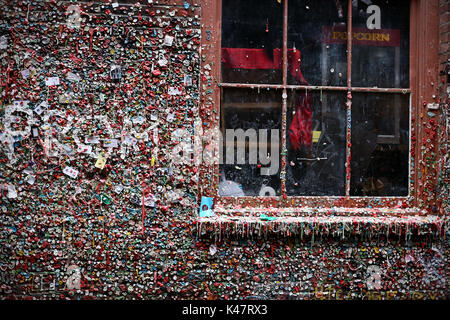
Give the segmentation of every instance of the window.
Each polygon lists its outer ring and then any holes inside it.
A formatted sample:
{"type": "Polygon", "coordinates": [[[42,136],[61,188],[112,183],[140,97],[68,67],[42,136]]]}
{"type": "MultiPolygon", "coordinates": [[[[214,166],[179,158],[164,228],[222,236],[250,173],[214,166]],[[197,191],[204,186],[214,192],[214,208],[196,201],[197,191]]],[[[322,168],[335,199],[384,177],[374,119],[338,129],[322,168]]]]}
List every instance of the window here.
{"type": "MultiPolygon", "coordinates": [[[[329,207],[338,206],[366,207],[370,205],[392,207],[403,201],[413,208],[419,173],[414,165],[414,156],[417,146],[414,118],[417,114],[418,69],[423,70],[423,66],[415,68],[419,39],[417,39],[418,7],[424,7],[426,1],[348,0],[223,0],[206,8],[205,12],[215,12],[209,25],[212,29],[205,29],[206,41],[213,42],[204,53],[215,53],[211,74],[206,71],[206,82],[215,94],[212,100],[219,105],[217,121],[211,121],[212,126],[220,126],[222,162],[208,172],[203,181],[212,180],[208,185],[221,203],[253,207],[261,204],[286,207],[317,206],[329,207]],[[207,78],[215,77],[216,83],[207,78]]],[[[204,98],[203,105],[213,104],[204,98]]]]}

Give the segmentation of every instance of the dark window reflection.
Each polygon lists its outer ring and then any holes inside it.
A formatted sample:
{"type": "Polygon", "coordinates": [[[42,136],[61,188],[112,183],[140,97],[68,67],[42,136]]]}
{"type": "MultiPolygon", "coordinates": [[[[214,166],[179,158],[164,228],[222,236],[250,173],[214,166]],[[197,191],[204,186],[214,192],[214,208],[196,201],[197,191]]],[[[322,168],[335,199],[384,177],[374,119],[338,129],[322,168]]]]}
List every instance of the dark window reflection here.
{"type": "MultiPolygon", "coordinates": [[[[345,196],[345,167],[347,118],[345,93],[292,91],[288,96],[287,131],[281,132],[281,92],[272,90],[223,89],[221,100],[221,127],[224,139],[219,190],[220,196],[258,196],[281,195],[281,136],[285,135],[287,144],[286,193],[292,196],[345,196]],[[226,138],[227,131],[232,129],[244,132],[244,140],[233,141],[231,150],[226,138]],[[276,157],[277,166],[264,175],[262,170],[272,165],[276,157]],[[256,149],[256,162],[252,162],[250,148],[256,149]],[[231,154],[234,163],[226,162],[231,154]],[[274,140],[275,131],[278,138],[274,140]]],[[[409,95],[397,94],[354,93],[352,103],[351,179],[350,196],[408,196],[409,124],[409,95]]],[[[306,85],[347,86],[347,0],[291,0],[288,6],[288,83],[306,85]]],[[[247,83],[282,83],[283,4],[275,0],[223,0],[221,66],[222,82],[247,83]]],[[[409,88],[409,1],[365,0],[353,0],[352,67],[352,87],[409,88]]]]}
{"type": "Polygon", "coordinates": [[[404,0],[390,1],[386,0],[359,0],[353,2],[353,37],[352,60],[352,86],[361,87],[378,87],[405,88],[409,87],[409,54],[410,44],[409,37],[410,15],[410,0],[404,0]]]}
{"type": "Polygon", "coordinates": [[[283,24],[282,5],[275,0],[222,0],[222,50],[221,54],[222,64],[222,82],[261,83],[282,83],[282,44],[283,34],[282,30],[283,24]]]}
{"type": "Polygon", "coordinates": [[[301,84],[332,86],[346,86],[347,72],[347,67],[346,40],[341,40],[337,41],[333,40],[333,32],[344,30],[345,33],[347,26],[347,0],[321,0],[307,1],[303,0],[301,1],[289,1],[288,33],[289,61],[289,84],[301,84]],[[302,76],[306,81],[306,83],[302,83],[302,76]]]}
{"type": "Polygon", "coordinates": [[[219,196],[273,196],[281,194],[280,170],[281,164],[281,91],[269,90],[260,90],[224,89],[221,107],[221,130],[223,134],[223,154],[220,172],[219,196]],[[241,129],[246,135],[245,139],[233,139],[231,146],[226,138],[227,129],[234,129],[234,134],[239,135],[237,130],[241,129]],[[256,163],[251,163],[249,154],[251,147],[256,156],[256,163]],[[240,158],[237,149],[244,150],[244,159],[240,158]],[[231,154],[234,160],[231,164],[227,159],[231,154]],[[227,151],[227,144],[232,147],[227,151]]]}
{"type": "Polygon", "coordinates": [[[327,93],[299,91],[289,96],[287,145],[288,149],[288,158],[286,170],[286,190],[288,195],[307,196],[338,196],[345,195],[346,114],[346,95],[342,93],[327,93]]]}
{"type": "Polygon", "coordinates": [[[351,196],[408,196],[409,132],[409,95],[397,94],[369,94],[355,93],[353,97],[352,110],[352,127],[351,196]]]}

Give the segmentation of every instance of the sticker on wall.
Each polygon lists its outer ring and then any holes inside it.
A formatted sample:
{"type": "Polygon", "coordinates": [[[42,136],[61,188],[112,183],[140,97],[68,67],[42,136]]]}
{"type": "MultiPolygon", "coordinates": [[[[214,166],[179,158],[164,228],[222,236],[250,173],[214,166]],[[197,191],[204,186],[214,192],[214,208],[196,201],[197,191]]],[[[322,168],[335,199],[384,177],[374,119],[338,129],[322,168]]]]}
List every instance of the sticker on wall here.
{"type": "Polygon", "coordinates": [[[14,185],[8,185],[7,188],[8,192],[7,195],[8,199],[13,199],[17,198],[17,191],[14,185]]]}
{"type": "Polygon", "coordinates": [[[80,8],[78,5],[70,5],[67,9],[66,13],[68,16],[66,23],[69,28],[80,28],[81,23],[81,19],[80,8]]]}
{"type": "Polygon", "coordinates": [[[154,195],[150,194],[148,194],[144,196],[144,204],[146,207],[150,207],[154,208],[156,204],[156,200],[154,195]]]}
{"type": "Polygon", "coordinates": [[[81,289],[81,273],[80,269],[81,268],[76,265],[70,265],[67,270],[67,273],[69,276],[66,282],[66,285],[69,290],[77,289],[81,289]]]}
{"type": "Polygon", "coordinates": [[[83,153],[90,154],[92,151],[92,146],[82,144],[78,144],[77,147],[77,152],[79,153],[83,153]]]}
{"type": "Polygon", "coordinates": [[[45,84],[48,86],[56,86],[60,84],[60,80],[59,77],[49,77],[45,79],[45,84]]]}
{"type": "Polygon", "coordinates": [[[166,35],[164,39],[164,44],[167,46],[172,46],[174,38],[174,37],[167,35],[166,35]]]}
{"type": "Polygon", "coordinates": [[[45,110],[46,109],[48,108],[48,103],[45,101],[43,101],[43,102],[36,106],[33,110],[36,114],[41,115],[45,110]]]}
{"type": "Polygon", "coordinates": [[[214,215],[214,213],[212,209],[214,200],[212,197],[208,197],[202,196],[201,204],[200,209],[200,217],[209,217],[214,215]]]}
{"type": "Polygon", "coordinates": [[[213,244],[209,247],[209,252],[211,256],[214,256],[215,255],[217,251],[217,247],[213,244]]]}
{"type": "Polygon", "coordinates": [[[102,169],[100,170],[104,169],[105,166],[107,161],[107,156],[103,153],[99,153],[98,156],[95,166],[97,168],[102,169]]]}
{"type": "Polygon", "coordinates": [[[368,279],[367,277],[366,284],[369,290],[380,290],[381,288],[381,270],[379,266],[374,265],[370,265],[367,269],[368,279]]]}
{"type": "Polygon", "coordinates": [[[7,49],[8,47],[8,38],[7,40],[6,36],[2,36],[1,38],[0,36],[0,49],[3,50],[7,49]]]}
{"type": "Polygon", "coordinates": [[[63,169],[63,173],[67,175],[73,179],[76,179],[78,175],[79,171],[69,166],[68,166],[63,169]]]}
{"type": "Polygon", "coordinates": [[[185,87],[189,87],[192,86],[192,76],[190,75],[184,75],[184,78],[183,83],[185,87]]]}
{"type": "Polygon", "coordinates": [[[122,74],[121,71],[121,66],[119,65],[112,65],[110,71],[110,76],[112,80],[118,80],[120,79],[122,74]]]}

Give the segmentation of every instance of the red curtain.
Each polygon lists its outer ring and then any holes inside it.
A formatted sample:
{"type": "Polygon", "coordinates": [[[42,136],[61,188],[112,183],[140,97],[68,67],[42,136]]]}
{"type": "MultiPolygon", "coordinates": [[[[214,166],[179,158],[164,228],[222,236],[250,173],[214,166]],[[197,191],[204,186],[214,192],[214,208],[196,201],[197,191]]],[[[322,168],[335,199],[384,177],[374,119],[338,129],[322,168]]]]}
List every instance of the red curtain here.
{"type": "MultiPolygon", "coordinates": [[[[273,61],[264,49],[236,48],[222,48],[222,63],[226,68],[237,69],[282,69],[282,53],[281,49],[273,49],[273,61]]],[[[290,141],[293,149],[297,150],[304,146],[310,149],[312,142],[312,111],[310,105],[310,97],[305,93],[300,93],[297,97],[297,102],[295,114],[288,130],[290,141]]],[[[301,62],[301,55],[300,50],[288,49],[288,71],[296,80],[298,85],[306,85],[308,84],[303,75],[300,68],[301,62]]]]}

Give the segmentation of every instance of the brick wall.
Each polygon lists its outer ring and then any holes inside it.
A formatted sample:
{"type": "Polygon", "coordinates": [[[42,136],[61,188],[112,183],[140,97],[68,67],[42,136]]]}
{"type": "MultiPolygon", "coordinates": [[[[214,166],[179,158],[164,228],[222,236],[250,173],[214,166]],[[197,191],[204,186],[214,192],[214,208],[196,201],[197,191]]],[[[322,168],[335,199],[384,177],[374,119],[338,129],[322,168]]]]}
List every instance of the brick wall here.
{"type": "Polygon", "coordinates": [[[448,213],[450,209],[450,203],[449,199],[450,195],[450,141],[450,114],[449,109],[450,87],[450,5],[450,1],[446,0],[440,0],[440,68],[440,105],[439,144],[440,161],[439,166],[439,173],[440,189],[441,193],[440,197],[442,201],[441,211],[448,213]]]}
{"type": "Polygon", "coordinates": [[[450,82],[449,80],[448,71],[450,67],[450,0],[440,0],[440,57],[441,85],[441,97],[443,98],[448,97],[447,90],[447,86],[450,82]]]}

